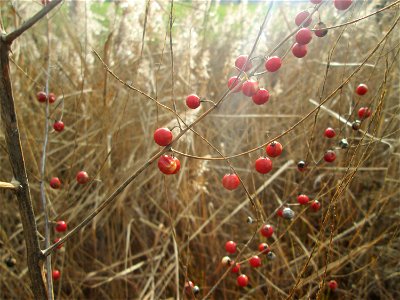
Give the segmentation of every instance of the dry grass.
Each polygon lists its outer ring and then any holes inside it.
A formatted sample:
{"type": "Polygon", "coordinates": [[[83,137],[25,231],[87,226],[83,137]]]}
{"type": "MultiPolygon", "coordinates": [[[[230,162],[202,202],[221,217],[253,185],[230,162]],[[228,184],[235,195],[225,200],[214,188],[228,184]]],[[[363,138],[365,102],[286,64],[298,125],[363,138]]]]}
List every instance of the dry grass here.
{"type": "MultiPolygon", "coordinates": [[[[174,84],[171,83],[171,59],[168,33],[170,4],[165,1],[152,1],[146,18],[146,1],[137,1],[131,6],[90,4],[83,2],[66,3],[50,17],[51,55],[50,89],[64,99],[63,120],[67,127],[63,133],[50,133],[46,177],[59,176],[63,184],[61,191],[47,188],[50,220],[67,220],[70,229],[76,225],[158,149],[151,138],[156,127],[177,125],[174,117],[139,94],[125,88],[106,72],[90,50],[95,49],[119,77],[171,107],[174,98],[179,113],[190,124],[210,103],[204,103],[199,111],[189,111],[184,104],[185,95],[194,92],[209,99],[218,100],[225,90],[227,78],[237,73],[232,66],[236,56],[250,51],[266,10],[267,4],[214,5],[201,1],[175,3],[175,16],[173,28],[174,84]],[[78,186],[75,181],[76,171],[85,169],[95,180],[88,186],[78,186]],[[142,45],[143,25],[146,19],[146,29],[142,45]]],[[[279,140],[285,146],[281,157],[274,159],[274,171],[264,177],[254,171],[252,162],[264,152],[260,150],[230,160],[248,189],[276,229],[276,235],[269,241],[278,258],[273,261],[264,260],[261,269],[253,270],[244,262],[242,271],[250,277],[251,287],[242,290],[236,286],[236,277],[230,274],[215,288],[212,299],[285,299],[291,292],[315,245],[315,250],[293,296],[297,299],[315,298],[323,279],[336,279],[340,287],[334,295],[322,285],[320,299],[398,299],[399,245],[399,37],[398,25],[367,63],[336,96],[324,105],[328,109],[353,121],[359,106],[373,106],[374,116],[361,125],[375,139],[354,131],[323,109],[305,121],[279,140]],[[323,204],[319,214],[295,205],[296,218],[290,223],[272,214],[283,203],[296,203],[297,193],[306,193],[323,204]],[[320,160],[327,149],[337,148],[337,142],[344,136],[350,141],[350,150],[337,150],[338,158],[332,165],[320,160]],[[363,97],[357,97],[353,91],[360,81],[369,85],[369,93],[363,97]],[[322,138],[322,132],[328,126],[334,127],[339,134],[333,141],[322,138]],[[297,172],[296,161],[307,158],[311,169],[304,173],[297,172]]],[[[225,254],[224,243],[232,239],[243,245],[250,239],[257,228],[246,223],[247,216],[256,216],[243,190],[228,192],[222,188],[220,180],[229,167],[223,160],[197,160],[178,155],[183,167],[177,176],[164,177],[153,164],[131,184],[115,202],[53,256],[53,266],[61,270],[63,278],[54,284],[56,299],[160,299],[184,297],[183,286],[187,277],[201,287],[200,298],[208,293],[225,271],[219,262],[225,254]]],[[[384,36],[399,14],[397,7],[358,23],[332,30],[322,39],[313,38],[306,58],[299,60],[288,54],[280,72],[261,76],[260,83],[272,92],[270,102],[260,108],[242,95],[233,95],[194,128],[225,155],[236,154],[258,146],[287,129],[316,107],[308,99],[323,99],[338,87],[384,36]],[[327,76],[326,63],[335,44],[327,76]]],[[[40,160],[44,129],[44,107],[35,100],[35,93],[44,87],[46,76],[46,24],[45,20],[20,38],[13,46],[12,78],[23,145],[39,230],[43,235],[44,223],[39,194],[40,160]]],[[[16,200],[10,191],[1,190],[0,232],[1,236],[1,298],[26,299],[31,297],[25,259],[25,250],[16,200]],[[17,259],[16,267],[9,268],[2,262],[11,255],[17,259]]],[[[263,56],[294,28],[293,18],[299,10],[311,7],[308,3],[277,1],[255,54],[263,56]]],[[[334,25],[363,16],[378,9],[377,2],[356,2],[347,13],[336,13],[331,2],[321,7],[321,18],[328,25],[334,25]]],[[[41,6],[33,2],[20,2],[11,10],[11,3],[1,3],[3,26],[8,32],[41,6]]],[[[175,146],[176,150],[193,155],[219,157],[216,153],[197,136],[189,132],[175,146]]],[[[8,181],[12,178],[4,138],[0,136],[0,181],[8,181]]],[[[261,238],[258,234],[243,253],[245,258],[254,253],[261,238]]],[[[52,106],[51,120],[59,118],[62,108],[52,106]]],[[[290,46],[287,42],[276,54],[283,56],[290,46]]]]}

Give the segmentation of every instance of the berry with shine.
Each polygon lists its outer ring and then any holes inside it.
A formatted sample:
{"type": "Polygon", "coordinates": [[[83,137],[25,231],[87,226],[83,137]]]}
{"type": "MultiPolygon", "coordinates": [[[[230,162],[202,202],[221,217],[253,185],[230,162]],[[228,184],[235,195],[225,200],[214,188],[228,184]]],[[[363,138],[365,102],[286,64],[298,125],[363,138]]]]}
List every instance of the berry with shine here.
{"type": "Polygon", "coordinates": [[[306,195],[302,194],[298,196],[297,199],[298,203],[302,205],[304,205],[308,203],[309,201],[309,197],[306,195]]]}
{"type": "Polygon", "coordinates": [[[359,84],[356,89],[356,93],[359,95],[361,95],[361,96],[366,94],[368,92],[368,88],[366,84],[359,84]]]}
{"type": "Polygon", "coordinates": [[[324,155],[324,159],[325,161],[330,163],[334,161],[335,161],[336,157],[336,155],[334,151],[332,150],[328,150],[324,155]]]}
{"type": "Polygon", "coordinates": [[[193,294],[196,295],[200,292],[200,289],[196,284],[193,288],[193,294]]]}
{"type": "Polygon", "coordinates": [[[339,145],[341,149],[347,149],[349,146],[349,144],[346,138],[344,138],[339,141],[339,145]]]}
{"type": "Polygon", "coordinates": [[[45,92],[41,91],[37,93],[36,96],[38,101],[42,103],[46,102],[47,96],[45,92]]]}
{"type": "Polygon", "coordinates": [[[238,286],[242,287],[246,287],[248,284],[248,277],[246,275],[242,274],[243,275],[238,276],[237,281],[238,286]]]}
{"type": "Polygon", "coordinates": [[[281,67],[282,63],[281,58],[280,58],[277,56],[273,56],[268,58],[265,64],[265,67],[268,72],[276,72],[281,67]]]}
{"type": "Polygon", "coordinates": [[[232,254],[236,252],[236,250],[237,244],[233,241],[227,241],[225,245],[225,249],[227,252],[232,254]]]}
{"type": "Polygon", "coordinates": [[[334,280],[332,280],[328,282],[328,285],[329,289],[333,292],[337,289],[338,285],[338,283],[334,280]]]}
{"type": "Polygon", "coordinates": [[[194,287],[194,285],[192,281],[189,281],[185,282],[185,284],[184,289],[186,294],[191,295],[194,287]]]}
{"type": "Polygon", "coordinates": [[[55,281],[59,280],[59,279],[61,275],[60,271],[56,269],[55,268],[52,272],[52,279],[55,281]]]}
{"type": "Polygon", "coordinates": [[[309,43],[312,39],[312,33],[310,29],[306,28],[301,28],[297,33],[295,37],[297,43],[303,45],[305,45],[309,43]]]}
{"type": "Polygon", "coordinates": [[[272,169],[272,161],[267,157],[261,157],[257,159],[255,163],[255,167],[256,171],[262,174],[266,174],[270,172],[272,169]]]}
{"type": "Polygon", "coordinates": [[[261,265],[261,259],[256,255],[254,256],[252,256],[249,261],[250,265],[255,268],[260,267],[261,265]]]}
{"type": "Polygon", "coordinates": [[[67,223],[64,221],[57,221],[56,223],[55,230],[58,232],[65,232],[67,229],[67,223]]]}
{"type": "Polygon", "coordinates": [[[64,123],[61,121],[56,121],[53,125],[54,130],[58,132],[62,132],[64,129],[64,123]]]}
{"type": "Polygon", "coordinates": [[[302,58],[306,56],[307,54],[307,45],[303,45],[298,43],[295,43],[292,48],[291,50],[293,55],[298,58],[302,58]]]}
{"type": "Polygon", "coordinates": [[[237,175],[232,173],[233,174],[225,174],[222,180],[222,183],[225,188],[229,190],[233,190],[237,188],[240,185],[240,181],[237,175]]]}
{"type": "Polygon", "coordinates": [[[357,120],[355,120],[352,124],[352,129],[356,131],[357,131],[359,130],[361,125],[361,121],[357,120]]]}
{"type": "Polygon", "coordinates": [[[76,176],[76,179],[79,184],[86,184],[90,179],[88,173],[84,171],[79,171],[76,176]]]}
{"type": "Polygon", "coordinates": [[[57,177],[53,177],[52,179],[51,177],[50,183],[50,187],[54,189],[59,189],[61,185],[61,182],[59,178],[57,177]]]}
{"type": "Polygon", "coordinates": [[[315,212],[319,211],[320,207],[321,207],[321,203],[317,200],[313,200],[315,201],[312,201],[310,206],[313,211],[315,212]]]}
{"type": "Polygon", "coordinates": [[[244,82],[243,81],[242,90],[243,94],[249,97],[251,97],[256,94],[259,89],[258,82],[254,80],[249,79],[244,82]]]}
{"type": "Polygon", "coordinates": [[[265,88],[260,88],[252,97],[253,102],[257,105],[261,105],[265,103],[269,100],[270,95],[268,91],[269,90],[263,89],[265,88]]]}
{"type": "Polygon", "coordinates": [[[334,129],[330,127],[329,127],[325,130],[324,135],[324,136],[328,138],[332,138],[336,136],[336,133],[334,129]]]}
{"type": "Polygon", "coordinates": [[[265,224],[261,227],[260,232],[262,236],[263,234],[263,236],[268,238],[272,236],[274,232],[274,231],[273,227],[269,224],[265,224]]]}
{"type": "Polygon", "coordinates": [[[266,152],[268,156],[272,157],[276,157],[282,154],[283,148],[282,146],[279,142],[275,141],[274,141],[270,143],[266,146],[266,152]]]}
{"type": "Polygon", "coordinates": [[[260,243],[258,247],[258,250],[263,254],[267,254],[270,250],[269,245],[266,243],[260,243]]]}
{"type": "MultiPolygon", "coordinates": [[[[295,24],[298,26],[300,26],[303,22],[310,14],[308,11],[302,11],[298,13],[295,18],[295,24]]],[[[303,25],[303,27],[308,27],[310,25],[312,21],[312,17],[310,17],[303,25]]]]}
{"type": "Polygon", "coordinates": [[[186,104],[189,108],[194,109],[198,108],[200,105],[200,99],[197,95],[193,94],[189,95],[188,95],[186,99],[186,104]]]}
{"type": "Polygon", "coordinates": [[[154,140],[158,145],[162,146],[166,146],[170,144],[173,138],[173,135],[171,131],[167,128],[160,128],[156,129],[153,136],[154,140]]]}
{"type": "Polygon", "coordinates": [[[229,256],[224,256],[221,261],[221,264],[224,266],[230,266],[232,262],[232,261],[229,256]]]}
{"type": "Polygon", "coordinates": [[[297,167],[300,172],[302,172],[306,171],[307,167],[307,165],[304,161],[300,161],[297,163],[297,167]]]}
{"type": "Polygon", "coordinates": [[[339,10],[344,10],[348,9],[351,5],[352,4],[352,0],[333,0],[335,8],[339,10]]]}
{"type": "Polygon", "coordinates": [[[240,264],[238,263],[234,263],[234,264],[231,269],[231,273],[235,273],[235,274],[240,272],[240,264]]]}
{"type": "Polygon", "coordinates": [[[248,56],[246,55],[241,55],[236,59],[235,63],[235,66],[240,70],[242,70],[246,72],[252,68],[252,65],[251,61],[248,61],[248,56]],[[244,67],[247,62],[247,64],[245,68],[244,67]]]}
{"type": "Polygon", "coordinates": [[[169,155],[163,155],[159,158],[158,163],[158,167],[161,172],[167,175],[175,174],[178,173],[178,172],[180,168],[180,161],[175,157],[173,157],[169,155]]]}
{"type": "Polygon", "coordinates": [[[285,207],[282,212],[282,216],[284,219],[291,220],[293,219],[295,214],[294,212],[291,208],[287,207],[285,207]]]}
{"type": "Polygon", "coordinates": [[[372,112],[370,108],[366,107],[361,107],[358,111],[358,115],[360,119],[365,119],[371,116],[371,112],[372,112]]]}
{"type": "Polygon", "coordinates": [[[56,97],[54,93],[49,93],[48,95],[48,99],[50,104],[54,103],[56,101],[56,97]]]}

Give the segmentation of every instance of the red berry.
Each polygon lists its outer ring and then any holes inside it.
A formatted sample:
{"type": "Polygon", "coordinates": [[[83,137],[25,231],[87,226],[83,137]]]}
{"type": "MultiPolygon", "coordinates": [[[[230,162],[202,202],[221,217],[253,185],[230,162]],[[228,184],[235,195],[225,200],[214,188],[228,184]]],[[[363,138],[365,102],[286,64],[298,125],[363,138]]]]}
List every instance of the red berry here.
{"type": "Polygon", "coordinates": [[[260,267],[261,265],[261,259],[256,255],[252,257],[251,257],[249,261],[250,265],[255,268],[260,267]]]}
{"type": "Polygon", "coordinates": [[[239,263],[235,263],[233,262],[234,264],[232,268],[231,269],[231,273],[239,273],[240,269],[240,265],[239,263]]]}
{"type": "Polygon", "coordinates": [[[309,197],[306,195],[302,194],[298,196],[297,199],[298,203],[302,205],[304,205],[308,203],[309,201],[309,197]]]}
{"type": "MultiPolygon", "coordinates": [[[[59,242],[61,238],[57,238],[55,239],[54,240],[54,244],[58,242],[58,240],[59,242]]],[[[61,249],[63,246],[63,244],[61,244],[56,247],[57,249],[61,249]]]]}
{"type": "Polygon", "coordinates": [[[261,105],[265,103],[269,100],[270,95],[268,91],[269,90],[263,89],[265,88],[260,88],[252,97],[253,102],[258,105],[261,105]]]}
{"type": "Polygon", "coordinates": [[[237,282],[238,286],[242,287],[246,287],[248,284],[248,277],[245,275],[244,274],[240,275],[237,279],[237,282]]]}
{"type": "Polygon", "coordinates": [[[283,147],[282,146],[279,142],[275,141],[270,143],[266,146],[266,152],[268,156],[272,157],[276,157],[280,155],[281,155],[282,151],[283,151],[283,147]]]}
{"type": "Polygon", "coordinates": [[[324,22],[321,22],[317,23],[314,27],[314,31],[315,29],[314,34],[318,37],[323,37],[328,33],[328,29],[324,29],[327,27],[324,22]]]}
{"type": "Polygon", "coordinates": [[[259,89],[258,84],[258,82],[254,80],[247,80],[243,83],[242,88],[242,90],[243,94],[249,97],[251,97],[256,94],[259,89]]]}
{"type": "Polygon", "coordinates": [[[57,221],[55,228],[56,231],[59,232],[65,232],[67,229],[67,223],[64,221],[57,221]]]}
{"type": "Polygon", "coordinates": [[[299,58],[303,58],[307,53],[307,45],[303,45],[298,43],[295,43],[292,48],[292,53],[295,57],[299,58]]]}
{"type": "Polygon", "coordinates": [[[54,93],[49,93],[48,95],[49,103],[54,103],[56,101],[56,97],[54,93]]]}
{"type": "Polygon", "coordinates": [[[200,99],[197,95],[193,94],[190,94],[192,95],[187,96],[186,100],[186,104],[189,108],[194,109],[198,108],[200,105],[200,99]]]}
{"type": "Polygon", "coordinates": [[[330,127],[329,127],[325,130],[324,135],[324,136],[328,138],[332,138],[336,136],[336,133],[334,129],[330,127]]]}
{"type": "Polygon", "coordinates": [[[38,92],[36,96],[38,101],[44,103],[42,102],[46,102],[47,96],[45,92],[41,91],[39,92],[38,92]]]}
{"type": "Polygon", "coordinates": [[[61,274],[59,270],[55,269],[52,271],[52,278],[55,282],[56,281],[60,278],[61,274]]]}
{"type": "Polygon", "coordinates": [[[59,189],[61,185],[61,183],[58,177],[53,177],[52,179],[51,177],[50,184],[51,188],[55,189],[59,189]]]}
{"type": "Polygon", "coordinates": [[[371,112],[372,112],[370,108],[366,107],[361,107],[358,111],[358,115],[360,119],[365,119],[371,116],[371,112]]]}
{"type": "Polygon", "coordinates": [[[318,4],[322,2],[322,0],[311,0],[309,1],[313,4],[318,4]]]}
{"type": "Polygon", "coordinates": [[[282,207],[278,209],[277,214],[279,217],[283,217],[283,211],[284,207],[282,207]]]}
{"type": "Polygon", "coordinates": [[[316,212],[320,209],[321,205],[319,201],[318,200],[314,200],[314,202],[313,200],[310,206],[313,211],[316,212]]]}
{"type": "Polygon", "coordinates": [[[261,253],[266,254],[270,251],[269,245],[266,243],[260,243],[258,247],[258,249],[261,253]]]}
{"type": "Polygon", "coordinates": [[[157,128],[159,129],[155,130],[153,137],[154,137],[154,141],[159,145],[162,146],[166,146],[170,144],[173,138],[173,135],[171,131],[167,128],[157,128]]]}
{"type": "Polygon", "coordinates": [[[282,64],[281,60],[278,56],[275,56],[268,58],[265,64],[265,66],[266,70],[270,72],[274,72],[278,70],[281,66],[282,64]]]}
{"type": "MultiPolygon", "coordinates": [[[[307,11],[302,11],[298,13],[295,18],[295,24],[298,26],[300,26],[303,21],[311,14],[307,11]]],[[[303,25],[305,27],[309,26],[311,24],[312,20],[311,16],[303,25]]]]}
{"type": "Polygon", "coordinates": [[[257,159],[255,163],[255,167],[256,171],[262,174],[266,174],[270,172],[272,169],[272,162],[269,158],[265,157],[261,157],[257,159]]]}
{"type": "Polygon", "coordinates": [[[264,224],[261,229],[260,232],[263,236],[268,238],[272,236],[274,231],[273,227],[272,226],[268,224],[264,224]]]}
{"type": "Polygon", "coordinates": [[[64,123],[61,121],[56,121],[53,125],[54,130],[58,132],[60,132],[64,130],[64,123]]]}
{"type": "Polygon", "coordinates": [[[308,44],[312,39],[312,33],[310,29],[306,28],[301,28],[297,33],[295,37],[297,43],[303,45],[308,44]]]}
{"type": "Polygon", "coordinates": [[[333,0],[334,4],[334,7],[335,5],[336,9],[341,10],[345,10],[350,7],[351,3],[352,5],[352,0],[333,0]]]}
{"type": "MultiPolygon", "coordinates": [[[[248,60],[248,56],[246,55],[241,55],[236,59],[235,64],[235,66],[240,70],[242,70],[244,66],[248,60]]],[[[245,72],[251,69],[252,68],[252,64],[251,61],[249,61],[246,66],[246,68],[242,71],[246,71],[245,72]]]]}
{"type": "Polygon", "coordinates": [[[368,92],[368,88],[366,84],[359,84],[357,88],[356,89],[356,93],[359,95],[364,95],[368,92]]]}
{"type": "Polygon", "coordinates": [[[327,162],[332,162],[336,159],[336,155],[334,151],[333,150],[329,150],[325,153],[324,158],[324,160],[327,162]]]}
{"type": "Polygon", "coordinates": [[[172,174],[176,174],[179,171],[180,167],[180,161],[175,157],[173,157],[169,155],[164,155],[160,157],[158,161],[158,167],[161,172],[168,175],[172,174]]]}
{"type": "Polygon", "coordinates": [[[242,84],[240,78],[236,77],[238,76],[234,76],[230,78],[229,77],[228,84],[228,88],[233,90],[232,91],[235,93],[240,92],[242,88],[242,84]]]}
{"type": "Polygon", "coordinates": [[[191,295],[192,293],[193,287],[194,289],[194,285],[192,281],[187,281],[185,284],[184,289],[186,294],[187,294],[191,295]]]}
{"type": "Polygon", "coordinates": [[[328,282],[329,289],[332,291],[335,291],[337,289],[338,285],[338,283],[334,280],[332,280],[328,282]]]}
{"type": "Polygon", "coordinates": [[[90,179],[87,172],[83,171],[79,171],[76,176],[76,179],[79,184],[86,184],[90,179]]]}
{"type": "Polygon", "coordinates": [[[229,190],[233,190],[237,188],[239,186],[240,182],[240,181],[237,175],[235,174],[225,174],[222,180],[222,183],[225,188],[229,190]]]}
{"type": "Polygon", "coordinates": [[[235,242],[231,241],[228,241],[227,243],[226,241],[225,248],[227,252],[232,254],[236,252],[236,246],[237,246],[235,242]]]}

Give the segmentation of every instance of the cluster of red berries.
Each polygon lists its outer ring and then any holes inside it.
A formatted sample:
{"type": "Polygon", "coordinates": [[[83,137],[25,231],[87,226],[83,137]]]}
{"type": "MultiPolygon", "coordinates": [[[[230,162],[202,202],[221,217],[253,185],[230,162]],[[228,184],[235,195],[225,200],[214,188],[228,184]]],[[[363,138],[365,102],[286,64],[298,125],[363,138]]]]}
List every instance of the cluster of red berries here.
{"type": "MultiPolygon", "coordinates": [[[[159,158],[158,163],[158,167],[161,172],[167,175],[176,174],[180,169],[180,162],[176,157],[169,155],[163,155],[159,158]]],[[[163,146],[167,146],[171,143],[173,139],[173,135],[171,131],[167,128],[158,128],[154,133],[154,140],[158,145],[163,146]]]]}
{"type": "MultiPolygon", "coordinates": [[[[88,173],[84,171],[79,171],[76,176],[76,179],[77,183],[82,184],[86,184],[90,179],[88,173]]],[[[59,178],[57,177],[53,177],[50,181],[50,187],[54,189],[59,189],[61,186],[61,182],[59,178]]]]}
{"type": "MultiPolygon", "coordinates": [[[[56,101],[56,97],[54,93],[49,93],[48,96],[45,92],[41,91],[36,94],[36,96],[37,100],[42,103],[44,103],[47,101],[51,104],[55,102],[56,101]]],[[[61,120],[57,120],[53,125],[53,129],[58,132],[59,132],[63,131],[65,126],[63,122],[61,120]]]]}

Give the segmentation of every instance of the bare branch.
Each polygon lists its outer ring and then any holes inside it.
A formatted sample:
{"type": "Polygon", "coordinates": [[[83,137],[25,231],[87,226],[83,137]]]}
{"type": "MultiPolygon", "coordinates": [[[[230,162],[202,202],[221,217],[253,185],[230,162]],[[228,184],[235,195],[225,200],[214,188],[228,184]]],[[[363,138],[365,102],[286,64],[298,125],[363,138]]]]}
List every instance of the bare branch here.
{"type": "Polygon", "coordinates": [[[12,32],[8,34],[3,37],[3,41],[7,43],[8,44],[10,44],[17,38],[27,30],[34,25],[39,21],[53,9],[60,3],[63,1],[61,0],[55,0],[50,2],[50,3],[43,7],[43,9],[41,10],[25,22],[18,28],[12,32]]]}

